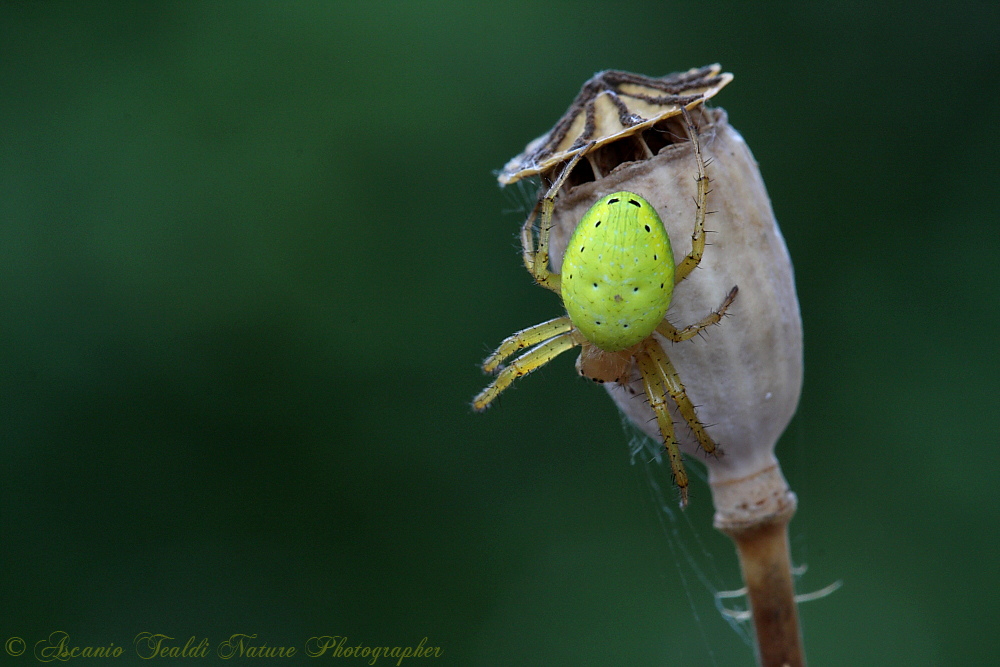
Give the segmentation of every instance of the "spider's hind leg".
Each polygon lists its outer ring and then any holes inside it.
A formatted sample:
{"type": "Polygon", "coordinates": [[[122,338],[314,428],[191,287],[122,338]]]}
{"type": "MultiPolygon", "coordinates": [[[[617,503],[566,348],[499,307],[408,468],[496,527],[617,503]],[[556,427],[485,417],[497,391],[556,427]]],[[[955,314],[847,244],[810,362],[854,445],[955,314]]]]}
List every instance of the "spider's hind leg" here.
{"type": "Polygon", "coordinates": [[[695,226],[692,235],[692,251],[675,267],[675,284],[684,280],[692,270],[698,266],[703,256],[705,245],[705,222],[709,180],[706,173],[706,166],[702,153],[697,128],[690,113],[685,106],[680,106],[686,126],[687,133],[692,145],[697,169],[697,192],[695,226]]]}
{"type": "Polygon", "coordinates": [[[673,342],[681,342],[692,338],[703,330],[720,322],[725,315],[727,310],[734,300],[738,292],[738,286],[734,286],[717,310],[713,311],[699,322],[678,330],[669,322],[665,319],[657,326],[656,331],[673,342]]]}
{"type": "Polygon", "coordinates": [[[539,285],[558,293],[561,287],[560,275],[549,271],[549,239],[556,196],[570,174],[583,156],[593,148],[593,142],[579,151],[569,162],[525,222],[521,230],[522,254],[524,265],[539,285]],[[539,206],[541,210],[537,247],[535,243],[533,225],[539,206]]]}

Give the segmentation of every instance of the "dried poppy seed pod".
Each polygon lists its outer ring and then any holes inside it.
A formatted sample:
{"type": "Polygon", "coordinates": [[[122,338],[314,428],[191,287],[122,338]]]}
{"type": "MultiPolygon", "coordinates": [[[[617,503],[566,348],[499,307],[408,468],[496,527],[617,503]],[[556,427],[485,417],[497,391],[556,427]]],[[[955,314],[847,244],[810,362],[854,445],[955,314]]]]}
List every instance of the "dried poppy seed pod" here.
{"type": "MultiPolygon", "coordinates": [[[[802,379],[802,330],[790,258],[776,222],[756,163],[741,136],[728,124],[725,112],[696,106],[692,111],[711,183],[706,227],[711,233],[699,267],[676,290],[666,319],[679,328],[698,321],[736,285],[740,292],[721,325],[709,329],[704,338],[672,344],[662,340],[703,422],[725,455],[706,458],[716,511],[715,525],[726,533],[794,512],[795,502],[774,456],[774,446],[796,410],[802,379]]],[[[644,130],[595,128],[614,137],[593,147],[572,175],[556,205],[551,233],[552,269],[559,273],[566,245],[580,219],[597,199],[621,189],[638,193],[656,208],[672,241],[677,265],[689,251],[692,223],[696,216],[697,174],[692,147],[676,107],[644,130]]],[[[637,370],[630,385],[607,384],[609,393],[627,416],[654,439],[660,438],[653,412],[646,401],[633,399],[643,391],[637,370]]],[[[694,435],[682,427],[677,433],[682,449],[691,457],[701,452],[694,435]]],[[[543,176],[554,179],[566,162],[550,159],[543,176]]],[[[512,167],[524,163],[525,157],[511,161],[501,178],[511,179],[512,167]]],[[[674,423],[684,424],[674,405],[674,423]]]]}
{"type": "MultiPolygon", "coordinates": [[[[677,432],[683,452],[706,460],[716,509],[716,526],[729,531],[777,514],[794,511],[795,499],[785,483],[773,453],[776,442],[796,410],[802,380],[802,330],[790,258],[776,222],[757,165],[742,138],[728,123],[723,110],[694,114],[700,119],[699,136],[711,180],[706,227],[711,233],[700,266],[677,288],[667,317],[677,328],[698,321],[736,285],[740,291],[722,323],[706,331],[704,337],[678,343],[663,342],[703,422],[725,455],[705,458],[691,432],[681,427],[677,432]]],[[[578,220],[594,201],[611,192],[623,189],[641,194],[656,208],[674,244],[675,261],[679,263],[690,249],[691,226],[695,215],[696,177],[690,141],[668,145],[652,158],[620,165],[602,178],[573,187],[558,201],[552,222],[552,267],[559,272],[564,248],[578,220]]],[[[641,380],[635,372],[631,386],[607,385],[610,394],[622,410],[653,439],[661,438],[648,402],[632,398],[642,394],[641,380]]],[[[675,424],[685,423],[675,411],[675,424]]]]}
{"type": "MultiPolygon", "coordinates": [[[[703,103],[733,79],[716,65],[656,79],[620,72],[602,72],[586,83],[568,112],[551,131],[530,144],[524,153],[507,164],[498,180],[505,184],[536,173],[553,183],[572,156],[585,153],[566,180],[552,215],[549,250],[553,272],[560,272],[566,246],[578,223],[594,202],[616,191],[635,192],[656,209],[671,240],[676,265],[692,250],[692,225],[698,211],[698,171],[696,154],[682,118],[686,109],[693,120],[711,184],[707,200],[709,241],[698,267],[676,288],[666,318],[675,328],[697,323],[736,286],[740,288],[723,321],[705,332],[705,337],[670,344],[657,333],[711,438],[720,446],[725,455],[706,458],[715,511],[715,526],[735,541],[754,621],[760,665],[798,667],[806,664],[798,629],[786,529],[796,507],[796,498],[787,485],[774,454],[775,444],[796,410],[802,382],[802,329],[790,258],[776,222],[756,163],[739,133],[729,126],[724,111],[706,109],[703,103]]],[[[636,368],[627,384],[606,384],[610,395],[638,427],[658,441],[662,437],[636,368]]],[[[703,452],[693,434],[683,427],[675,431],[683,451],[690,457],[703,452]]],[[[673,423],[684,424],[683,416],[671,405],[673,423]]]]}

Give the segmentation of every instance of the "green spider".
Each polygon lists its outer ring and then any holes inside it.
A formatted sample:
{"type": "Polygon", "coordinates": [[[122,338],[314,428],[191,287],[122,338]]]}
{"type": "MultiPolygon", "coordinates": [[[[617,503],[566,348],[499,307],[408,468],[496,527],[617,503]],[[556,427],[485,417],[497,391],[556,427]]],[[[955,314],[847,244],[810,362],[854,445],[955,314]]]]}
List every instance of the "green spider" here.
{"type": "Polygon", "coordinates": [[[709,183],[695,127],[687,108],[681,108],[697,166],[697,205],[691,252],[675,267],[669,237],[655,209],[639,195],[625,191],[608,194],[596,202],[581,219],[571,237],[563,261],[561,275],[549,270],[549,235],[556,197],[566,178],[591,145],[576,154],[541,200],[542,213],[536,247],[532,215],[524,224],[521,235],[524,264],[538,284],[561,295],[567,315],[527,328],[509,337],[482,363],[485,372],[497,374],[495,380],[472,400],[475,411],[484,411],[514,380],[546,364],[560,354],[576,346],[583,348],[576,364],[580,374],[595,381],[628,384],[636,365],[660,430],[683,507],[688,503],[688,482],[667,401],[668,394],[706,453],[716,456],[723,454],[702,425],[675,369],[654,333],[674,342],[687,341],[708,327],[720,322],[739,291],[734,286],[719,307],[697,323],[678,330],[665,319],[675,286],[684,280],[700,263],[705,247],[705,219],[709,183]],[[528,346],[529,350],[504,367],[503,361],[528,346]]]}

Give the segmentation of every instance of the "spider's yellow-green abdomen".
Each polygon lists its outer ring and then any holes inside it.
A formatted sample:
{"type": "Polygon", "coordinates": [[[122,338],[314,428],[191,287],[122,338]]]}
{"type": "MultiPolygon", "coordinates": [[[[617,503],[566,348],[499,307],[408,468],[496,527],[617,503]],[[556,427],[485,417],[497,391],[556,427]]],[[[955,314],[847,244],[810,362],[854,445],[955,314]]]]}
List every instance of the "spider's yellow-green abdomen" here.
{"type": "Polygon", "coordinates": [[[583,217],[572,235],[564,257],[561,273],[561,294],[571,321],[589,341],[604,350],[615,351],[631,347],[651,334],[663,319],[670,304],[674,282],[674,262],[669,238],[657,213],[647,201],[638,195],[624,191],[607,195],[594,204],[583,217]]]}

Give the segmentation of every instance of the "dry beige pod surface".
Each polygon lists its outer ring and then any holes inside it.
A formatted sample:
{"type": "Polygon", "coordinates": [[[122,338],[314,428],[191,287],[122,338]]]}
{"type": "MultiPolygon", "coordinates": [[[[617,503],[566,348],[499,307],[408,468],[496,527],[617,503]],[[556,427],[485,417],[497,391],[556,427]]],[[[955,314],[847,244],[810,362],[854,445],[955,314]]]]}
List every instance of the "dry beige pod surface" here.
{"type": "MultiPolygon", "coordinates": [[[[740,291],[725,320],[694,339],[680,343],[662,342],[711,436],[724,449],[724,457],[706,459],[676,411],[674,418],[683,452],[706,460],[716,508],[716,525],[721,529],[734,529],[794,510],[795,499],[782,476],[772,451],[796,409],[802,381],[802,329],[790,260],[756,162],[741,135],[728,124],[725,112],[698,107],[692,110],[699,127],[699,136],[711,181],[706,228],[712,231],[700,266],[676,288],[667,319],[678,328],[697,322],[717,307],[735,284],[740,291]]],[[[657,210],[672,241],[676,263],[690,251],[696,211],[696,165],[690,141],[666,145],[652,158],[622,163],[602,177],[564,191],[557,202],[552,231],[552,266],[558,273],[568,239],[584,213],[600,197],[619,190],[633,191],[647,199],[657,210]]],[[[623,411],[653,439],[661,438],[650,406],[621,385],[608,385],[609,393],[623,411]]],[[[640,377],[635,371],[631,389],[640,397],[643,392],[640,377]]]]}
{"type": "MultiPolygon", "coordinates": [[[[686,108],[695,124],[711,181],[706,229],[712,232],[699,267],[676,287],[667,318],[676,328],[694,324],[718,307],[733,285],[740,290],[724,321],[704,332],[705,336],[674,344],[661,340],[712,439],[724,449],[724,456],[706,458],[715,512],[715,526],[734,539],[756,632],[758,664],[764,667],[805,667],[805,655],[799,630],[787,534],[796,503],[774,455],[775,444],[797,408],[802,379],[802,331],[791,262],[756,163],[740,134],[730,127],[724,111],[705,109],[705,102],[733,79],[716,64],[658,78],[608,70],[588,80],[562,120],[507,164],[498,177],[503,185],[537,173],[552,183],[573,155],[583,156],[565,182],[554,209],[550,254],[553,271],[560,271],[567,243],[577,223],[597,199],[620,190],[634,191],[655,206],[672,241],[676,263],[689,253],[697,208],[697,158],[682,118],[686,108]]],[[[656,441],[661,437],[636,369],[627,385],[605,384],[622,411],[656,441]]],[[[673,419],[682,450],[691,458],[703,455],[675,409],[673,419]]]]}

